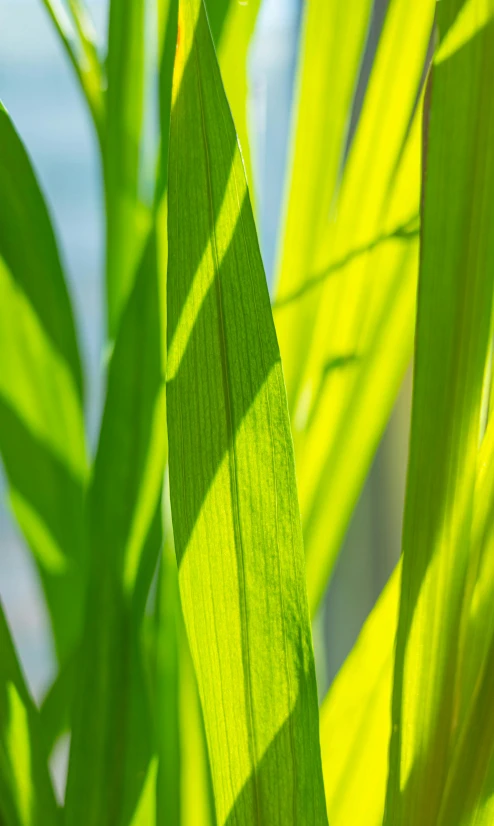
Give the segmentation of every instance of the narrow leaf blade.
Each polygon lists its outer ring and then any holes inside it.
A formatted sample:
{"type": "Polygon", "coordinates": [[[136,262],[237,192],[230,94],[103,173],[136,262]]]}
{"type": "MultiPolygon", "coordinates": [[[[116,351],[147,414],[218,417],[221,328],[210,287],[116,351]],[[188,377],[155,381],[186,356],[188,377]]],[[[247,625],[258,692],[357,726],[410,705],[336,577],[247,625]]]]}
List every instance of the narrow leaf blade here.
{"type": "Polygon", "coordinates": [[[61,822],[48,769],[47,759],[37,711],[25,683],[1,603],[0,604],[0,821],[7,826],[54,826],[61,822]]]}
{"type": "Polygon", "coordinates": [[[27,154],[6,111],[0,106],[0,361],[0,450],[9,482],[11,504],[38,566],[47,599],[58,654],[62,660],[77,639],[81,626],[86,573],[83,540],[83,504],[86,476],[82,373],[71,306],[50,217],[27,154]]]}
{"type": "MultiPolygon", "coordinates": [[[[494,114],[490,83],[494,50],[492,24],[443,61],[434,63],[423,201],[421,269],[419,283],[411,441],[403,542],[404,560],[393,696],[393,728],[385,822],[436,824],[443,794],[455,722],[454,696],[458,670],[458,639],[469,558],[484,368],[488,353],[494,274],[493,214],[494,172],[491,149],[494,138],[494,114]]],[[[454,1],[438,4],[438,28],[441,42],[454,1]]]]}
{"type": "Polygon", "coordinates": [[[179,9],[179,38],[176,61],[170,145],[167,408],[170,452],[170,489],[181,598],[202,701],[211,762],[218,823],[252,824],[262,817],[274,824],[300,819],[307,823],[326,823],[318,738],[318,717],[313,656],[305,590],[303,556],[290,431],[278,348],[242,163],[222,85],[203,6],[198,0],[182,0],[179,9]]]}

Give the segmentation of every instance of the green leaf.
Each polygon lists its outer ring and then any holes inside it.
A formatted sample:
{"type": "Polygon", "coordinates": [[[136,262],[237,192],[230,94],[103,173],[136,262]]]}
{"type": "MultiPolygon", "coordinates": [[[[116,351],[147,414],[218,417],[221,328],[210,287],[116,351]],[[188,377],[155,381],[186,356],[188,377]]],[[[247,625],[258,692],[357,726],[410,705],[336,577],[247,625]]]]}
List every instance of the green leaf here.
{"type": "MultiPolygon", "coordinates": [[[[404,560],[393,696],[393,726],[385,824],[437,824],[443,796],[455,724],[455,693],[459,672],[458,641],[470,551],[475,479],[477,471],[483,377],[488,354],[494,271],[494,241],[491,230],[494,215],[494,169],[491,149],[494,138],[494,106],[490,86],[494,55],[494,28],[491,23],[445,59],[434,63],[423,200],[421,268],[420,272],[410,456],[403,543],[404,560]]],[[[438,5],[439,44],[443,41],[453,4],[447,0],[438,5]]]]}
{"type": "Polygon", "coordinates": [[[180,740],[181,735],[179,685],[180,673],[180,607],[177,570],[173,541],[168,486],[165,486],[164,501],[164,546],[161,554],[154,613],[149,619],[149,655],[152,675],[154,723],[159,767],[156,788],[157,807],[156,812],[156,826],[166,826],[170,823],[182,824],[181,807],[182,766],[180,740]]]}
{"type": "Polygon", "coordinates": [[[304,564],[292,449],[281,364],[243,168],[203,6],[198,0],[183,0],[179,7],[179,38],[175,70],[170,144],[167,407],[170,459],[170,490],[182,605],[202,702],[211,763],[218,824],[286,823],[300,820],[310,825],[327,823],[318,739],[318,715],[313,655],[304,579],[304,564]]]}
{"type": "Polygon", "coordinates": [[[360,826],[380,826],[382,822],[388,765],[388,752],[391,729],[391,701],[394,649],[400,588],[400,565],[393,574],[370,615],[355,645],[332,685],[321,707],[321,745],[324,779],[329,822],[334,826],[353,824],[360,826]]]}
{"type": "Polygon", "coordinates": [[[8,479],[12,506],[38,566],[47,599],[58,656],[63,659],[77,638],[81,627],[85,577],[83,538],[83,503],[86,475],[82,375],[72,312],[55,239],[47,209],[27,155],[6,111],[0,106],[0,362],[0,450],[8,479]]]}
{"type": "MultiPolygon", "coordinates": [[[[307,562],[307,580],[311,612],[315,611],[323,594],[355,504],[396,397],[412,348],[418,248],[419,169],[420,147],[417,111],[434,11],[433,1],[412,4],[405,0],[391,0],[354,135],[340,176],[335,186],[336,165],[341,159],[345,107],[349,105],[362,37],[352,4],[332,9],[348,29],[351,46],[347,66],[345,39],[336,55],[342,66],[341,90],[338,71],[330,76],[338,106],[335,114],[339,141],[331,148],[328,183],[314,184],[320,166],[312,168],[309,160],[299,157],[297,178],[303,186],[303,170],[308,167],[313,183],[301,205],[305,211],[307,198],[317,199],[322,191],[323,209],[312,206],[315,217],[304,238],[305,259],[300,263],[289,252],[296,230],[297,198],[294,192],[285,244],[289,244],[274,307],[283,361],[286,366],[307,562]]],[[[310,76],[312,41],[323,55],[325,41],[316,21],[307,30],[307,84],[300,102],[301,147],[315,144],[321,159],[325,144],[304,131],[303,111],[312,112],[313,131],[330,129],[332,121],[317,123],[317,115],[328,108],[323,84],[310,76]],[[310,98],[311,88],[322,97],[310,98]]]]}
{"type": "Polygon", "coordinates": [[[1,603],[0,604],[0,821],[3,826],[52,826],[61,822],[48,770],[47,757],[41,732],[37,710],[30,696],[19,664],[1,603]]]}
{"type": "Polygon", "coordinates": [[[248,123],[248,54],[260,6],[260,0],[250,0],[246,3],[230,0],[220,27],[216,21],[217,17],[212,15],[212,7],[224,5],[224,0],[208,0],[206,6],[213,39],[216,49],[225,91],[232,114],[241,150],[252,200],[253,182],[251,152],[248,123]]]}
{"type": "Polygon", "coordinates": [[[99,141],[102,147],[105,124],[105,106],[104,93],[106,86],[106,79],[104,70],[99,59],[95,35],[88,12],[82,0],[68,0],[69,8],[60,0],[42,0],[47,10],[74,69],[89,108],[99,141]]]}
{"type": "Polygon", "coordinates": [[[216,825],[211,773],[208,756],[203,716],[194,668],[182,619],[180,631],[180,664],[179,687],[180,715],[181,795],[181,826],[212,826],[216,825]]]}
{"type": "Polygon", "coordinates": [[[169,510],[169,498],[165,496],[165,544],[162,557],[152,642],[152,655],[155,672],[155,722],[159,761],[159,770],[157,780],[157,826],[167,826],[171,823],[183,826],[211,826],[215,820],[205,734],[195,676],[185,632],[180,605],[176,559],[171,532],[171,514],[169,510]]]}
{"type": "Polygon", "coordinates": [[[47,753],[51,754],[58,739],[66,732],[70,730],[72,719],[72,711],[77,673],[77,663],[80,652],[77,646],[60,666],[56,676],[42,700],[39,711],[40,721],[47,753]]]}
{"type": "MultiPolygon", "coordinates": [[[[366,623],[356,644],[330,689],[321,709],[321,742],[326,798],[330,820],[333,826],[356,823],[372,826],[381,824],[384,812],[386,778],[388,770],[388,751],[391,732],[391,702],[395,642],[400,588],[400,566],[396,569],[366,623]]],[[[475,493],[475,505],[471,552],[474,581],[465,598],[466,627],[464,637],[460,690],[464,698],[456,700],[461,720],[467,719],[494,633],[492,609],[492,584],[494,580],[492,509],[494,486],[494,420],[490,420],[479,454],[475,493]]],[[[466,786],[456,776],[457,786],[451,783],[462,795],[466,786]]],[[[480,752],[472,742],[470,754],[480,752]]]]}
{"type": "Polygon", "coordinates": [[[144,0],[112,0],[110,8],[107,67],[108,82],[106,127],[103,154],[107,224],[107,294],[108,328],[110,340],[115,339],[121,314],[131,291],[149,227],[147,211],[140,198],[140,157],[144,107],[144,80],[145,54],[144,50],[145,10],[144,0]]]}
{"type": "MultiPolygon", "coordinates": [[[[286,209],[277,279],[277,301],[281,302],[304,285],[312,271],[315,256],[322,237],[327,230],[327,223],[337,186],[338,175],[343,157],[351,107],[358,76],[372,4],[369,0],[358,0],[350,5],[334,0],[315,0],[304,5],[297,86],[296,119],[288,184],[286,209]]],[[[306,354],[305,347],[290,345],[295,328],[298,346],[308,330],[302,328],[300,304],[291,302],[276,318],[282,353],[286,350],[291,356],[284,360],[289,403],[292,408],[306,354]]]]}
{"type": "Polygon", "coordinates": [[[156,245],[154,231],[149,237],[131,296],[124,313],[109,368],[107,394],[98,448],[89,494],[88,520],[91,566],[83,646],[78,668],[76,702],[66,800],[67,825],[99,826],[103,823],[127,824],[140,799],[144,808],[136,810],[145,818],[154,783],[150,723],[140,630],[142,617],[161,542],[161,489],[166,455],[165,390],[162,356],[163,302],[156,261],[156,245]]]}

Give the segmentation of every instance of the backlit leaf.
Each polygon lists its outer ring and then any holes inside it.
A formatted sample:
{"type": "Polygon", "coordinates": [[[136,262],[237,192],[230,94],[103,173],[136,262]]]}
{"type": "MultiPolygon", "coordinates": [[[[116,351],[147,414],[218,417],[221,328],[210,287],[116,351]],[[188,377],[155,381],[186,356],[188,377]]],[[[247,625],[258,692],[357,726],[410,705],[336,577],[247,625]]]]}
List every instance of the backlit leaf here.
{"type": "Polygon", "coordinates": [[[106,86],[106,79],[104,69],[99,58],[95,35],[87,9],[82,0],[68,0],[68,8],[62,0],[42,0],[53,22],[57,32],[74,69],[89,108],[100,144],[103,145],[105,125],[105,106],[104,93],[106,86]]]}
{"type": "Polygon", "coordinates": [[[7,623],[0,602],[0,821],[3,826],[53,826],[61,822],[48,770],[47,757],[40,729],[38,714],[27,688],[17,658],[7,623]]]}
{"type": "Polygon", "coordinates": [[[27,155],[6,111],[0,105],[0,362],[0,450],[9,482],[12,507],[38,566],[47,599],[58,654],[63,660],[80,633],[85,579],[83,532],[83,503],[86,475],[82,374],[71,307],[53,231],[47,209],[27,155]]]}
{"type": "MultiPolygon", "coordinates": [[[[391,731],[391,703],[394,655],[400,588],[400,566],[390,579],[346,662],[335,679],[321,708],[321,744],[328,815],[333,826],[342,826],[350,822],[364,826],[375,826],[382,823],[388,767],[388,754],[391,731]]],[[[466,613],[465,654],[462,661],[459,689],[464,701],[457,700],[461,720],[467,720],[479,677],[494,633],[494,619],[492,607],[493,557],[491,552],[494,535],[492,528],[492,508],[494,484],[494,420],[490,422],[479,453],[475,493],[474,527],[472,535],[471,558],[479,560],[470,599],[465,599],[464,609],[466,613]]],[[[465,783],[457,774],[449,785],[465,798],[465,783]]],[[[477,814],[489,808],[481,794],[477,814]]],[[[487,776],[486,786],[493,790],[492,779],[487,776]]],[[[470,755],[479,751],[472,743],[470,747],[470,755]]],[[[483,727],[489,715],[485,709],[483,727]]]]}
{"type": "Polygon", "coordinates": [[[152,757],[149,711],[144,678],[144,656],[141,643],[140,625],[161,541],[161,495],[166,449],[164,374],[162,362],[162,300],[157,272],[155,239],[153,232],[149,238],[133,290],[123,316],[109,369],[107,395],[98,449],[89,493],[88,514],[88,537],[91,563],[84,637],[76,682],[76,701],[67,791],[67,825],[95,826],[110,821],[124,825],[147,790],[146,785],[152,757]]]}
{"type": "Polygon", "coordinates": [[[182,0],[179,9],[179,26],[170,145],[167,406],[170,458],[170,489],[181,598],[203,706],[213,778],[218,823],[252,824],[256,822],[326,824],[326,817],[319,748],[317,703],[312,646],[304,581],[302,544],[291,442],[280,359],[241,158],[222,85],[203,6],[198,0],[182,0]]]}
{"type": "Polygon", "coordinates": [[[147,210],[141,200],[140,185],[140,154],[144,109],[144,58],[145,0],[112,0],[110,7],[107,67],[108,84],[103,159],[104,166],[107,227],[107,301],[109,338],[114,341],[123,309],[130,294],[148,228],[147,210]]]}
{"type": "MultiPolygon", "coordinates": [[[[393,696],[393,727],[385,824],[437,824],[444,789],[455,726],[454,689],[459,676],[458,639],[469,558],[484,368],[488,354],[494,272],[494,169],[491,150],[494,137],[494,105],[490,81],[494,67],[494,28],[492,22],[456,51],[433,66],[422,220],[422,246],[419,285],[411,440],[403,545],[404,560],[393,696]]],[[[439,44],[443,38],[455,3],[442,0],[437,9],[439,44]]]]}
{"type": "Polygon", "coordinates": [[[317,608],[378,443],[388,419],[411,352],[416,288],[419,196],[420,124],[416,113],[434,12],[433,0],[411,5],[407,0],[391,0],[354,134],[340,177],[335,177],[344,152],[345,120],[362,49],[362,26],[352,4],[335,3],[332,12],[348,32],[350,48],[344,38],[333,45],[340,70],[326,76],[338,104],[335,113],[335,143],[330,144],[327,181],[320,170],[327,142],[323,135],[333,127],[331,106],[326,116],[328,92],[322,80],[311,78],[313,43],[320,60],[330,60],[323,48],[331,35],[318,27],[318,19],[307,25],[297,137],[301,147],[294,181],[304,193],[304,169],[312,182],[300,200],[301,218],[295,196],[288,211],[283,263],[273,310],[287,374],[307,562],[309,600],[312,612],[317,608]],[[306,228],[294,254],[289,253],[296,238],[306,228]],[[313,166],[310,145],[321,160],[313,166]]]}
{"type": "Polygon", "coordinates": [[[398,611],[400,576],[396,569],[366,623],[352,651],[336,678],[321,708],[321,745],[328,817],[332,826],[345,826],[350,823],[360,826],[381,826],[383,814],[388,764],[388,753],[391,728],[391,701],[394,647],[398,611]]]}

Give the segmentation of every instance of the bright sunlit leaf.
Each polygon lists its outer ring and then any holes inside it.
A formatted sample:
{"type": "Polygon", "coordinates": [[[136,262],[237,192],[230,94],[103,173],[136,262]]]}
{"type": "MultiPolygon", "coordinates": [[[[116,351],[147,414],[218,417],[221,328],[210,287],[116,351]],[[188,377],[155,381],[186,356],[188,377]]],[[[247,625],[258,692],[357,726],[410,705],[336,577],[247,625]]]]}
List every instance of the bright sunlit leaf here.
{"type": "Polygon", "coordinates": [[[68,826],[99,826],[112,816],[122,826],[142,795],[153,754],[140,639],[140,625],[161,541],[161,494],[166,452],[164,373],[162,361],[162,300],[158,281],[155,237],[151,234],[120,327],[109,368],[107,393],[99,444],[88,497],[88,539],[90,550],[90,574],[84,635],[76,679],[76,696],[66,804],[68,826]]]}
{"type": "Polygon", "coordinates": [[[0,105],[0,362],[0,451],[9,482],[13,509],[35,558],[47,598],[58,656],[63,660],[80,632],[85,579],[83,539],[83,501],[86,473],[82,375],[72,311],[50,218],[28,157],[6,111],[0,105]]]}
{"type": "Polygon", "coordinates": [[[394,402],[411,353],[418,253],[420,142],[420,119],[416,114],[434,11],[433,0],[412,4],[405,0],[393,0],[388,9],[353,136],[346,155],[344,142],[350,103],[362,54],[366,3],[356,15],[353,4],[334,3],[324,7],[348,36],[336,39],[336,57],[328,53],[331,28],[320,29],[317,14],[311,22],[309,3],[300,100],[293,184],[301,194],[289,201],[281,269],[274,308],[284,366],[287,373],[306,555],[309,598],[312,613],[317,609],[333,567],[351,515],[394,402]],[[338,69],[319,76],[317,59],[324,63],[336,59],[338,69]],[[338,105],[328,104],[331,92],[338,105]],[[323,138],[329,130],[332,143],[323,138]]]}
{"type": "Polygon", "coordinates": [[[104,94],[106,86],[106,80],[105,71],[99,57],[95,33],[84,0],[68,0],[68,6],[61,0],[42,0],[53,22],[61,41],[72,64],[91,113],[97,136],[101,147],[103,147],[105,123],[105,101],[104,94]]]}
{"type": "MultiPolygon", "coordinates": [[[[455,685],[459,679],[458,640],[469,559],[484,371],[488,354],[494,274],[494,165],[491,158],[494,135],[494,104],[490,81],[494,68],[494,26],[492,22],[452,55],[432,67],[430,117],[425,136],[426,149],[422,225],[422,246],[419,284],[411,441],[403,542],[404,560],[393,696],[393,725],[385,824],[437,824],[447,776],[449,758],[455,732],[455,685]]],[[[457,3],[444,0],[438,5],[437,18],[440,42],[457,3]]],[[[461,823],[461,807],[451,807],[447,824],[461,823]]]]}
{"type": "Polygon", "coordinates": [[[313,656],[303,571],[303,554],[291,441],[281,366],[261,259],[237,140],[222,85],[203,6],[198,0],[184,0],[180,5],[170,146],[167,407],[170,459],[170,489],[181,598],[202,701],[211,762],[218,823],[250,824],[261,819],[279,824],[295,821],[326,824],[318,735],[318,716],[313,656]]]}
{"type": "Polygon", "coordinates": [[[382,826],[387,775],[389,741],[391,730],[391,700],[394,647],[398,611],[400,576],[399,567],[394,573],[366,623],[352,651],[337,676],[321,708],[321,745],[324,779],[329,822],[334,826],[346,826],[351,823],[357,826],[382,826]]]}

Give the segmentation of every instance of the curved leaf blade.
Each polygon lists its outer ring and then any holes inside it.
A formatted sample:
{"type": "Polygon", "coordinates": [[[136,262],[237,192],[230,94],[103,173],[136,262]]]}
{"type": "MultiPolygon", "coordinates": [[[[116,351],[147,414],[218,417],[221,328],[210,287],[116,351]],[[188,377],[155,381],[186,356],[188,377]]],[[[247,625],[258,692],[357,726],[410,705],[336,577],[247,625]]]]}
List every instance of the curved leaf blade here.
{"type": "MultiPolygon", "coordinates": [[[[403,540],[404,561],[393,697],[393,727],[385,822],[437,824],[456,721],[454,702],[458,676],[458,642],[469,560],[484,370],[488,352],[494,276],[493,212],[494,172],[491,149],[494,138],[494,107],[490,86],[494,53],[494,26],[490,24],[446,59],[433,65],[432,95],[423,201],[421,266],[419,284],[410,456],[403,540]],[[454,128],[455,140],[449,138],[454,128]]],[[[452,6],[448,1],[438,4],[438,26],[441,41],[452,6]]]]}

